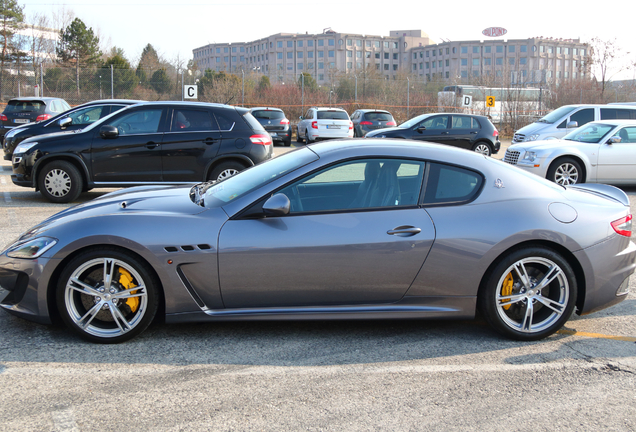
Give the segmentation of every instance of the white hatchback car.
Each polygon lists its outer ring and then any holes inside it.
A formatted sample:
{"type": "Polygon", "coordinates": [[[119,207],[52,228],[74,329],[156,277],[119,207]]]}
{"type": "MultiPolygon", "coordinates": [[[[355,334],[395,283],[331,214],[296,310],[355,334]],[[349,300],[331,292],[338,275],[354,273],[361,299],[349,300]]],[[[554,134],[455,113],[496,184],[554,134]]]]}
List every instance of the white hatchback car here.
{"type": "Polygon", "coordinates": [[[354,133],[353,124],[348,114],[344,109],[336,108],[327,108],[313,107],[308,109],[305,115],[300,117],[300,121],[297,126],[297,142],[303,142],[310,143],[319,139],[340,138],[352,138],[354,133]]]}
{"type": "Polygon", "coordinates": [[[606,120],[587,123],[569,133],[562,138],[513,144],[506,151],[504,161],[564,186],[580,183],[605,183],[619,185],[636,184],[636,120],[606,120]]]}

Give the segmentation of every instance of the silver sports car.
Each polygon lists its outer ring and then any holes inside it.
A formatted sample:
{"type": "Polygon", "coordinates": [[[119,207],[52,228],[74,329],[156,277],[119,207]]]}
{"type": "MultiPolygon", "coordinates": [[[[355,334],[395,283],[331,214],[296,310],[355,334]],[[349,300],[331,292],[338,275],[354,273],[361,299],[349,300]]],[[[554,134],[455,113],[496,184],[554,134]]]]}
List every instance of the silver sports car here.
{"type": "Polygon", "coordinates": [[[446,146],[398,140],[368,140],[360,141],[331,141],[302,147],[220,182],[174,187],[141,187],[115,192],[58,213],[23,234],[0,255],[0,285],[7,291],[0,304],[9,313],[46,324],[59,317],[72,329],[90,341],[106,343],[122,342],[143,332],[161,310],[168,322],[227,320],[349,319],[390,318],[473,318],[477,309],[498,332],[518,340],[537,340],[558,331],[574,311],[583,315],[615,304],[626,298],[629,276],[635,271],[636,247],[630,240],[632,218],[627,195],[617,188],[598,184],[563,187],[481,154],[446,146]]]}

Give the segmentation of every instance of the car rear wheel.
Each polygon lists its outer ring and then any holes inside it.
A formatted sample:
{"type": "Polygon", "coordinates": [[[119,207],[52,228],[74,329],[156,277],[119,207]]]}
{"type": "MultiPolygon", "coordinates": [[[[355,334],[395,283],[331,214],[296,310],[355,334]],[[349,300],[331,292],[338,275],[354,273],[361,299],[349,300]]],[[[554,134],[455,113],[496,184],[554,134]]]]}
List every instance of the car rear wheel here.
{"type": "Polygon", "coordinates": [[[529,247],[514,251],[503,259],[494,269],[486,281],[478,299],[480,308],[487,321],[499,332],[513,339],[529,341],[542,339],[554,333],[562,327],[573,312],[577,295],[577,282],[572,268],[562,256],[551,249],[540,247],[529,247]]]}
{"type": "Polygon", "coordinates": [[[77,199],[83,190],[82,178],[79,172],[75,166],[69,162],[65,161],[52,161],[44,166],[38,177],[38,185],[41,193],[47,200],[57,203],[65,203],[73,201],[77,199]]]}
{"type": "Polygon", "coordinates": [[[584,182],[581,166],[577,161],[571,158],[563,158],[552,165],[548,170],[547,179],[561,185],[566,186],[584,182]]]}
{"type": "Polygon", "coordinates": [[[297,128],[297,133],[296,140],[298,143],[302,143],[303,141],[303,140],[300,135],[300,132],[297,128]]]}
{"type": "Polygon", "coordinates": [[[245,166],[238,162],[231,161],[221,163],[212,170],[208,180],[219,181],[232,176],[245,169],[245,166]]]}
{"type": "Polygon", "coordinates": [[[482,154],[486,156],[491,156],[492,152],[491,146],[488,144],[483,142],[479,142],[474,145],[473,150],[474,151],[478,153],[482,154]]]}
{"type": "Polygon", "coordinates": [[[131,254],[117,249],[100,248],[86,251],[72,259],[64,269],[60,277],[56,294],[57,306],[63,321],[74,331],[87,340],[100,343],[118,343],[131,339],[146,329],[155,316],[159,301],[158,283],[147,265],[131,254]]]}

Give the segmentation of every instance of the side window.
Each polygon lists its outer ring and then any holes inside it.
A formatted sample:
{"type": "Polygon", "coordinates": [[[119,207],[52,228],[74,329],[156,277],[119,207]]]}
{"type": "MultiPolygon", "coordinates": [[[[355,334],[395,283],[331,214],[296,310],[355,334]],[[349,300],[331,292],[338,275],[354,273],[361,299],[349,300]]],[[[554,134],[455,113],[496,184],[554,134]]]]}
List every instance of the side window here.
{"type": "Polygon", "coordinates": [[[173,115],[172,122],[170,130],[174,132],[177,131],[206,131],[217,130],[217,128],[213,125],[212,118],[208,110],[175,109],[173,115]]]}
{"type": "Polygon", "coordinates": [[[393,208],[397,206],[413,206],[417,205],[422,183],[425,163],[420,161],[388,159],[367,159],[347,162],[324,169],[282,189],[280,193],[287,195],[291,203],[291,214],[306,212],[323,212],[373,208],[393,208]]]}
{"type": "Polygon", "coordinates": [[[449,204],[459,204],[468,202],[475,198],[481,189],[483,182],[483,177],[479,174],[473,171],[453,166],[433,163],[430,167],[425,193],[424,204],[434,205],[449,204]]]}
{"type": "Polygon", "coordinates": [[[625,127],[619,131],[617,135],[621,138],[621,143],[636,143],[636,127],[625,127]]]}
{"type": "Polygon", "coordinates": [[[235,122],[230,118],[223,114],[216,112],[215,111],[214,115],[218,123],[219,130],[224,131],[230,131],[234,128],[235,122]]]}
{"type": "Polygon", "coordinates": [[[587,109],[582,109],[575,113],[570,116],[570,121],[576,121],[579,127],[588,123],[594,120],[594,108],[589,108],[587,109]]]}
{"type": "Polygon", "coordinates": [[[104,106],[96,106],[94,107],[88,107],[84,109],[75,112],[69,115],[72,120],[72,124],[77,125],[84,125],[92,123],[100,119],[105,108],[104,106]]]}
{"type": "Polygon", "coordinates": [[[473,118],[466,116],[453,116],[452,119],[452,128],[455,129],[471,129],[473,124],[472,122],[473,118]]]}
{"type": "Polygon", "coordinates": [[[622,119],[632,119],[636,118],[636,110],[620,109],[601,108],[601,120],[622,119]]]}
{"type": "Polygon", "coordinates": [[[434,116],[423,121],[419,126],[424,126],[427,130],[434,129],[447,129],[449,120],[449,116],[434,116]]]}
{"type": "Polygon", "coordinates": [[[140,110],[128,113],[114,120],[110,124],[113,126],[117,127],[121,135],[127,134],[158,133],[162,112],[163,111],[160,107],[159,109],[154,109],[140,110]]]}

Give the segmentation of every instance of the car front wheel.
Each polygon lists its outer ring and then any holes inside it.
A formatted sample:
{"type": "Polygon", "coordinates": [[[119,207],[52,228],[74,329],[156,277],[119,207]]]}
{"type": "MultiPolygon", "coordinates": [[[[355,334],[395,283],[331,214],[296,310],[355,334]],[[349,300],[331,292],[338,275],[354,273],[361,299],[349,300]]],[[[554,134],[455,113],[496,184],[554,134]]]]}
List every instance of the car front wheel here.
{"type": "Polygon", "coordinates": [[[577,282],[572,268],[562,256],[553,250],[542,247],[527,247],[511,253],[498,263],[485,282],[479,297],[479,306],[487,321],[499,332],[513,339],[526,341],[542,339],[554,333],[561,328],[573,312],[577,295],[577,282]]]}
{"type": "Polygon", "coordinates": [[[147,265],[131,254],[114,248],[96,248],[82,253],[71,260],[62,272],[58,283],[56,297],[58,309],[63,321],[83,338],[98,343],[118,343],[131,339],[146,329],[155,316],[159,301],[158,284],[147,265]]]}
{"type": "Polygon", "coordinates": [[[76,200],[83,191],[82,178],[79,172],[75,166],[69,162],[65,161],[52,161],[44,166],[38,177],[38,185],[41,193],[47,200],[57,203],[67,203],[76,200]]]}
{"type": "Polygon", "coordinates": [[[566,186],[584,182],[582,170],[580,165],[576,160],[569,158],[564,158],[552,165],[548,171],[547,179],[563,186],[566,186]]]}

